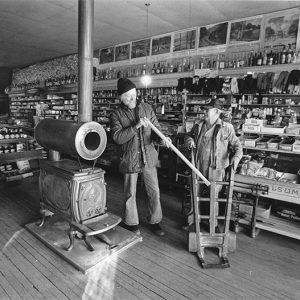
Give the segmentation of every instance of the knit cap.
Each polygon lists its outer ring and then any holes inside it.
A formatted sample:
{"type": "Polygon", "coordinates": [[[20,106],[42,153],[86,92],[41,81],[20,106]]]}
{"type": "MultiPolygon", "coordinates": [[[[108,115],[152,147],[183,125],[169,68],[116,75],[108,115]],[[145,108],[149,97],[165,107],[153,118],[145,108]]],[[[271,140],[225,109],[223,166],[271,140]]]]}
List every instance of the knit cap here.
{"type": "Polygon", "coordinates": [[[132,89],[136,88],[136,85],[130,80],[126,78],[120,78],[117,83],[117,86],[118,94],[121,95],[132,89]]]}

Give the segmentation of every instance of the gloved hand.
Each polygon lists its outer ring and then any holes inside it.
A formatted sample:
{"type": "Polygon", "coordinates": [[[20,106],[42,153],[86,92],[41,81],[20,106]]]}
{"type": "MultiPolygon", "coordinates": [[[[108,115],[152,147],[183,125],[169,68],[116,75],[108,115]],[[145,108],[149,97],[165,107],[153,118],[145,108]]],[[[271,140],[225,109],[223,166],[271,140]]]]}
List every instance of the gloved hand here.
{"type": "Polygon", "coordinates": [[[138,130],[140,127],[147,127],[148,125],[149,120],[145,117],[141,117],[143,118],[140,118],[137,124],[135,125],[138,130]]]}
{"type": "Polygon", "coordinates": [[[193,139],[191,138],[189,138],[186,143],[187,143],[187,147],[190,148],[188,149],[195,148],[195,143],[193,139]]]}
{"type": "MultiPolygon", "coordinates": [[[[170,147],[168,143],[164,140],[162,140],[163,145],[167,147],[168,149],[170,147]]],[[[167,141],[172,144],[172,142],[171,138],[167,137],[166,136],[167,141]]]]}
{"type": "Polygon", "coordinates": [[[232,160],[231,164],[232,164],[233,169],[235,172],[237,168],[239,163],[239,159],[235,157],[233,157],[232,160]]]}

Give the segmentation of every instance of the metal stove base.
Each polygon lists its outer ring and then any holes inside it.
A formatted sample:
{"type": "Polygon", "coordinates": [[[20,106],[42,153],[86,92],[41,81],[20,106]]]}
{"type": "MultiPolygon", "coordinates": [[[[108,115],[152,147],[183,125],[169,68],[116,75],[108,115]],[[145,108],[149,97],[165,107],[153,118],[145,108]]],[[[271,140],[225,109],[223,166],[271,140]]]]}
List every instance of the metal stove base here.
{"type": "Polygon", "coordinates": [[[66,251],[66,249],[70,243],[68,235],[69,230],[69,226],[68,222],[57,216],[47,217],[45,224],[41,227],[37,226],[37,222],[30,223],[25,226],[30,232],[51,249],[76,268],[85,274],[98,265],[110,257],[117,254],[138,242],[142,242],[142,237],[135,234],[119,226],[117,226],[105,233],[106,237],[117,245],[116,247],[112,248],[95,236],[89,237],[89,241],[92,245],[95,251],[89,251],[84,241],[78,238],[75,239],[74,248],[70,251],[66,251]]]}

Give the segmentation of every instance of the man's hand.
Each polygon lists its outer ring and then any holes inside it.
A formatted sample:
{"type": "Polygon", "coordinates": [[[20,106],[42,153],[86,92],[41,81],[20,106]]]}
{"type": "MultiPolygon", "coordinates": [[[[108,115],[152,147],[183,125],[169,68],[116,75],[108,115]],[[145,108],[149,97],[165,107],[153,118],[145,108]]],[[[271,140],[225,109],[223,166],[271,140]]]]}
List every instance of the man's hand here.
{"type": "Polygon", "coordinates": [[[190,149],[195,148],[195,143],[193,139],[191,138],[190,137],[187,141],[187,147],[190,149]]]}
{"type": "Polygon", "coordinates": [[[169,143],[172,144],[172,142],[171,138],[167,137],[166,136],[166,140],[168,141],[162,140],[164,146],[165,145],[168,149],[170,147],[169,144],[169,143]]]}
{"type": "Polygon", "coordinates": [[[147,127],[148,125],[149,120],[145,117],[142,118],[141,117],[136,125],[135,125],[138,130],[140,127],[147,127]]]}
{"type": "Polygon", "coordinates": [[[233,156],[232,163],[232,167],[235,172],[237,168],[239,163],[239,159],[238,159],[234,157],[233,156]]]}

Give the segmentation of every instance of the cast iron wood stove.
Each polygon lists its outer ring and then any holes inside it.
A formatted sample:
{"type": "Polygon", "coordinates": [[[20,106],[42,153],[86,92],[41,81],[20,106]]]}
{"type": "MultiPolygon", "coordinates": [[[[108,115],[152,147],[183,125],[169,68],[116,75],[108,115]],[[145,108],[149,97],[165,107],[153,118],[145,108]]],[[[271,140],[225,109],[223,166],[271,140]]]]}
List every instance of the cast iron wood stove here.
{"type": "Polygon", "coordinates": [[[107,141],[106,134],[102,126],[96,122],[89,122],[81,124],[60,120],[44,119],[35,127],[35,137],[38,143],[44,147],[50,149],[50,160],[40,160],[40,173],[39,184],[41,199],[41,209],[42,219],[39,226],[43,226],[45,221],[46,216],[54,214],[58,215],[68,222],[70,226],[69,233],[70,245],[65,249],[69,251],[74,247],[74,239],[76,235],[81,237],[86,244],[88,249],[92,252],[93,248],[87,237],[95,235],[111,247],[117,246],[105,235],[105,232],[115,227],[121,220],[119,217],[107,212],[106,201],[106,184],[104,178],[105,171],[94,166],[96,160],[103,152],[106,146],[107,141]],[[60,159],[60,152],[77,156],[78,161],[67,159],[60,159]],[[93,167],[85,163],[80,163],[80,158],[87,160],[94,160],[93,167]]]}

